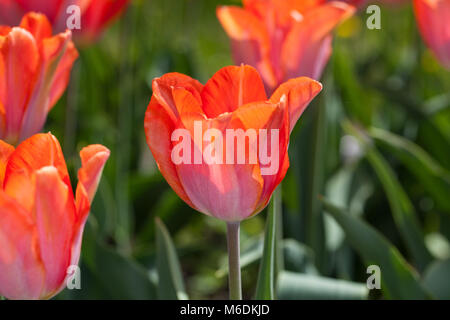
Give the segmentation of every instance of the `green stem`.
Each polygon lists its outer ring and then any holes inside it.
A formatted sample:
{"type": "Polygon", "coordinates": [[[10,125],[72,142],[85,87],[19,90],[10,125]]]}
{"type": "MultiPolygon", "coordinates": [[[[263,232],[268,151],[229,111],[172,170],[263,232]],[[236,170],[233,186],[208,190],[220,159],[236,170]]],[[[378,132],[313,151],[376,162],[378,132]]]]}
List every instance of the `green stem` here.
{"type": "Polygon", "coordinates": [[[240,249],[239,234],[240,222],[235,222],[233,223],[227,223],[227,241],[228,247],[229,269],[229,290],[230,300],[242,300],[241,276],[240,263],[240,249]]]}

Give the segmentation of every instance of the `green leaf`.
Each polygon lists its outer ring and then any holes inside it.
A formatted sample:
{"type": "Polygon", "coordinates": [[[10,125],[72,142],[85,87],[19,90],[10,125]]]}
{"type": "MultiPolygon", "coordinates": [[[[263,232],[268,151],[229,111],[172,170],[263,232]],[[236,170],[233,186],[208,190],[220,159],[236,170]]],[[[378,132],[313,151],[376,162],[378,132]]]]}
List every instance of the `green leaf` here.
{"type": "Polygon", "coordinates": [[[382,156],[370,142],[362,130],[359,130],[348,121],[343,124],[344,130],[356,137],[366,150],[366,157],[374,170],[383,186],[397,227],[409,251],[412,255],[418,268],[422,270],[433,260],[431,255],[425,245],[424,237],[421,230],[416,213],[413,206],[406,193],[399,182],[393,170],[382,156]]]}
{"type": "Polygon", "coordinates": [[[310,140],[308,160],[306,170],[306,178],[305,192],[306,196],[305,200],[305,221],[306,227],[305,232],[306,236],[305,240],[307,245],[313,249],[316,255],[315,261],[319,270],[324,269],[325,257],[325,246],[324,223],[321,205],[317,198],[323,191],[325,164],[325,149],[327,133],[326,105],[322,96],[320,96],[313,112],[312,126],[308,136],[310,140]]]}
{"type": "Polygon", "coordinates": [[[301,300],[305,299],[310,300],[324,299],[329,300],[358,300],[367,299],[369,290],[365,284],[336,279],[290,272],[286,271],[280,273],[277,288],[277,295],[280,299],[287,300],[301,300]]]}
{"type": "Polygon", "coordinates": [[[169,233],[162,221],[158,218],[155,219],[156,225],[157,262],[158,280],[158,299],[175,300],[183,300],[188,299],[188,297],[185,290],[183,278],[180,265],[178,259],[177,254],[169,233]]]}
{"type": "Polygon", "coordinates": [[[424,150],[419,146],[409,140],[378,128],[372,128],[368,131],[372,138],[388,151],[400,159],[404,164],[417,178],[423,185],[443,211],[450,213],[450,197],[448,196],[450,192],[450,173],[445,169],[424,150]]]}
{"type": "MultiPolygon", "coordinates": [[[[155,285],[151,280],[148,272],[143,267],[132,260],[101,244],[97,244],[95,251],[95,268],[94,273],[96,281],[99,281],[108,294],[113,299],[156,299],[156,290],[155,285]]],[[[93,285],[91,282],[89,285],[93,285]]]]}
{"type": "Polygon", "coordinates": [[[424,299],[429,297],[429,295],[420,283],[416,271],[411,268],[399,252],[384,236],[360,219],[345,213],[340,209],[324,199],[322,199],[324,207],[341,226],[344,230],[348,241],[353,248],[360,254],[367,266],[375,264],[379,266],[381,270],[381,275],[382,289],[388,298],[395,299],[424,299]]]}
{"type": "Polygon", "coordinates": [[[285,267],[287,271],[299,272],[304,273],[317,275],[319,273],[315,266],[314,261],[314,254],[312,250],[308,247],[301,243],[293,239],[286,239],[283,243],[285,263],[285,267]]]}
{"type": "MultiPolygon", "coordinates": [[[[274,291],[275,257],[276,230],[277,214],[281,214],[276,209],[280,207],[277,202],[281,200],[280,197],[274,194],[269,206],[264,239],[264,244],[263,255],[261,260],[257,283],[255,295],[255,299],[260,300],[270,300],[274,299],[274,291]]],[[[276,193],[282,192],[278,188],[275,192],[276,193]]]]}
{"type": "Polygon", "coordinates": [[[450,279],[450,259],[443,261],[436,261],[431,264],[427,269],[424,274],[423,284],[436,298],[441,299],[450,300],[450,288],[449,284],[448,279],[450,279]]]}

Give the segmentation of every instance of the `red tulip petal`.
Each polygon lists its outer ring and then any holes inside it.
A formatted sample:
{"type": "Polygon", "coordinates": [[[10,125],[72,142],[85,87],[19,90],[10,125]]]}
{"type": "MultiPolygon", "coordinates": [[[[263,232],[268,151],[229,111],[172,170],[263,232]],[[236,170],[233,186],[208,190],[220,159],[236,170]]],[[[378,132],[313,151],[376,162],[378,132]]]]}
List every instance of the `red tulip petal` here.
{"type": "Polygon", "coordinates": [[[57,69],[55,73],[50,91],[50,95],[49,110],[53,107],[60,98],[64,92],[67,87],[70,78],[70,74],[73,64],[78,57],[78,52],[75,47],[72,41],[68,42],[66,50],[63,55],[61,59],[59,60],[57,69]]]}
{"type": "Polygon", "coordinates": [[[290,131],[292,131],[296,123],[305,109],[312,100],[322,89],[321,83],[306,77],[302,77],[298,78],[292,79],[282,84],[273,94],[269,100],[273,103],[279,102],[284,95],[287,99],[286,103],[289,111],[290,127],[290,131]]]}
{"type": "Polygon", "coordinates": [[[341,22],[353,14],[355,10],[353,6],[340,2],[334,1],[322,5],[308,11],[300,22],[296,23],[286,37],[282,50],[281,56],[285,79],[301,76],[308,76],[316,79],[320,78],[323,69],[327,62],[331,52],[331,40],[328,36],[335,27],[341,22]]]}
{"type": "Polygon", "coordinates": [[[71,265],[77,265],[79,259],[81,248],[82,237],[86,220],[87,220],[88,214],[102,174],[104,166],[110,155],[110,150],[101,145],[90,145],[90,146],[83,148],[80,153],[82,165],[78,172],[78,178],[79,180],[76,192],[76,210],[77,214],[76,221],[74,228],[74,235],[71,252],[71,265]]]}
{"type": "MultiPolygon", "coordinates": [[[[204,213],[226,221],[240,221],[248,217],[254,212],[262,191],[263,181],[260,173],[258,164],[226,164],[225,157],[222,164],[208,164],[203,156],[202,164],[188,163],[183,163],[176,165],[176,167],[182,186],[197,210],[204,213]]],[[[232,113],[227,113],[218,118],[205,120],[202,121],[203,135],[209,127],[216,129],[223,133],[223,144],[226,151],[225,129],[232,129],[231,125],[232,113]]],[[[209,144],[203,142],[202,151],[204,157],[205,150],[209,144]]],[[[197,143],[190,142],[197,147],[192,154],[199,152],[197,143]]]]}
{"type": "Polygon", "coordinates": [[[41,76],[36,84],[35,92],[30,100],[28,108],[24,116],[22,132],[21,133],[21,141],[41,130],[45,122],[48,112],[53,106],[66,88],[68,81],[71,67],[78,54],[71,41],[71,33],[68,29],[66,32],[57,35],[53,37],[44,39],[41,48],[41,56],[43,63],[41,67],[41,76]]]}
{"type": "Polygon", "coordinates": [[[82,17],[82,23],[83,25],[81,30],[75,32],[76,34],[80,33],[82,40],[87,42],[93,40],[98,37],[103,28],[114,19],[119,15],[129,2],[129,0],[97,0],[93,1],[89,1],[87,7],[84,11],[82,17]]]}
{"type": "Polygon", "coordinates": [[[90,146],[83,148],[80,153],[82,165],[78,172],[78,180],[79,180],[76,193],[76,197],[78,217],[77,217],[81,222],[83,224],[98,187],[104,166],[110,155],[109,149],[101,145],[90,145],[90,146]]]}
{"type": "Polygon", "coordinates": [[[52,36],[52,28],[50,23],[45,15],[33,12],[29,12],[22,19],[21,24],[20,22],[20,27],[25,29],[29,31],[33,36],[35,38],[36,42],[40,47],[43,39],[48,38],[52,36]]]}
{"type": "Polygon", "coordinates": [[[50,21],[55,22],[56,17],[60,14],[65,12],[61,11],[66,9],[65,1],[59,0],[44,0],[46,1],[38,0],[16,0],[23,12],[27,12],[32,11],[39,12],[46,15],[50,21]]]}
{"type": "Polygon", "coordinates": [[[47,134],[37,134],[21,143],[9,158],[8,164],[5,172],[4,187],[5,192],[18,201],[25,208],[30,211],[34,202],[35,187],[34,186],[35,172],[40,169],[47,166],[53,166],[57,168],[62,181],[71,189],[70,179],[68,174],[64,156],[58,141],[54,136],[49,133],[47,134]]]}
{"type": "Polygon", "coordinates": [[[160,171],[169,184],[182,200],[191,206],[195,208],[189,198],[186,194],[181,184],[173,162],[171,158],[172,146],[171,137],[172,133],[175,128],[175,125],[166,108],[159,104],[154,95],[149,104],[146,112],[144,125],[147,143],[151,151],[160,171]]]}
{"type": "MultiPolygon", "coordinates": [[[[4,25],[0,25],[0,36],[6,36],[12,29],[11,27],[4,25]]],[[[0,43],[1,45],[1,41],[0,43]]]]}
{"type": "Polygon", "coordinates": [[[79,181],[87,192],[90,201],[91,203],[97,190],[98,185],[103,171],[104,166],[110,155],[109,149],[101,145],[91,145],[82,149],[80,153],[81,160],[82,166],[78,173],[78,177],[79,181]]]}
{"type": "Polygon", "coordinates": [[[3,77],[2,81],[5,81],[6,87],[0,87],[0,95],[5,95],[2,98],[6,116],[6,133],[5,131],[6,140],[16,142],[22,125],[23,116],[30,98],[36,77],[35,77],[39,62],[39,54],[37,45],[32,35],[24,29],[18,28],[13,28],[10,33],[6,36],[0,48],[0,55],[3,57],[4,69],[0,74],[3,73],[3,77]]]}
{"type": "Polygon", "coordinates": [[[35,216],[41,255],[42,260],[46,271],[45,288],[46,296],[53,296],[63,283],[67,273],[67,269],[70,264],[72,244],[75,220],[75,206],[72,192],[65,182],[61,180],[58,169],[52,166],[48,166],[36,171],[35,216]]]}
{"type": "Polygon", "coordinates": [[[231,66],[223,68],[216,73],[206,84],[201,94],[203,103],[203,108],[205,113],[208,118],[214,118],[226,112],[233,112],[241,106],[248,103],[260,101],[264,101],[267,99],[263,83],[257,71],[253,67],[246,65],[240,66],[231,66]]]}
{"type": "Polygon", "coordinates": [[[173,91],[174,88],[182,88],[188,91],[200,102],[201,100],[200,93],[203,89],[203,85],[199,82],[195,80],[188,76],[178,73],[168,73],[159,78],[154,79],[152,83],[153,96],[160,105],[162,107],[166,110],[167,113],[174,122],[176,122],[179,116],[178,105],[174,102],[173,91]]]}
{"type": "Polygon", "coordinates": [[[223,6],[217,8],[217,16],[225,31],[231,39],[233,58],[236,64],[246,64],[251,65],[257,68],[269,90],[276,86],[277,81],[270,60],[270,43],[269,36],[266,30],[264,23],[256,16],[250,12],[241,8],[233,6],[223,6]]]}
{"type": "Polygon", "coordinates": [[[272,21],[282,27],[288,26],[293,21],[298,18],[294,15],[300,16],[306,12],[326,2],[326,0],[285,0],[281,1],[277,0],[245,0],[243,1],[245,9],[254,13],[266,22],[271,19],[267,16],[274,13],[277,21],[272,21]]]}
{"type": "Polygon", "coordinates": [[[273,192],[284,177],[289,166],[287,151],[289,140],[289,115],[285,97],[280,101],[273,103],[255,103],[244,106],[238,109],[234,114],[233,127],[237,128],[241,127],[246,130],[250,128],[255,129],[267,129],[267,139],[265,142],[259,135],[259,140],[258,150],[262,147],[262,143],[266,143],[267,157],[278,153],[278,157],[276,163],[266,164],[261,163],[261,157],[259,165],[261,169],[261,176],[263,180],[263,187],[260,198],[252,215],[261,211],[268,203],[273,192]],[[272,130],[278,130],[278,141],[271,141],[272,130]],[[268,167],[273,166],[271,169],[268,167]]]}
{"type": "Polygon", "coordinates": [[[14,147],[1,140],[0,141],[0,189],[2,189],[5,172],[8,161],[11,155],[14,151],[14,147]]]}
{"type": "Polygon", "coordinates": [[[0,189],[0,206],[1,210],[0,219],[0,295],[7,297],[9,299],[36,299],[40,298],[44,283],[44,271],[42,263],[40,259],[36,230],[28,218],[28,214],[17,202],[12,199],[0,189]]]}
{"type": "Polygon", "coordinates": [[[443,66],[450,69],[450,1],[446,0],[414,0],[414,9],[418,25],[423,38],[427,45],[434,53],[443,66]]]}
{"type": "Polygon", "coordinates": [[[0,24],[11,25],[17,25],[20,21],[23,15],[23,12],[18,5],[16,1],[17,0],[0,0],[0,24]]]}

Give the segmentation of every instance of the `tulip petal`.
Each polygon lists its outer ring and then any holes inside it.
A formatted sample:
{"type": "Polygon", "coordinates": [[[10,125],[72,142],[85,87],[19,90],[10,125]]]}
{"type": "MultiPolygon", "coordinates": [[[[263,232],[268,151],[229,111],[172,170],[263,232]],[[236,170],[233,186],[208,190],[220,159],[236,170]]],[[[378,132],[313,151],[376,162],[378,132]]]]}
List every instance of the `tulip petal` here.
{"type": "MultiPolygon", "coordinates": [[[[194,163],[182,163],[175,166],[182,185],[185,191],[197,210],[204,213],[229,222],[236,221],[240,221],[248,217],[253,213],[261,195],[263,184],[258,164],[230,164],[224,163],[226,159],[221,163],[208,164],[204,157],[206,147],[209,145],[204,142],[202,152],[203,158],[202,163],[198,164],[194,163]]],[[[226,151],[226,128],[234,129],[226,124],[231,124],[232,114],[228,113],[216,119],[203,120],[202,127],[208,129],[213,128],[219,130],[222,134],[226,151]]],[[[192,146],[199,147],[192,142],[192,146]]],[[[251,140],[250,145],[255,143],[251,140]]],[[[239,147],[238,145],[235,152],[239,147]]]]}
{"type": "MultiPolygon", "coordinates": [[[[4,25],[0,25],[0,36],[5,36],[11,31],[11,27],[4,25]]],[[[1,41],[0,43],[1,45],[1,41]]]]}
{"type": "Polygon", "coordinates": [[[60,97],[67,85],[72,65],[78,54],[71,41],[71,33],[68,29],[67,31],[50,38],[43,39],[41,49],[41,58],[43,62],[41,68],[40,74],[32,97],[31,98],[23,120],[23,126],[21,134],[21,140],[25,139],[30,136],[41,130],[44,124],[48,112],[60,97]]]}
{"type": "Polygon", "coordinates": [[[70,73],[73,65],[75,61],[78,57],[78,52],[75,47],[72,41],[67,43],[67,47],[63,55],[58,63],[57,69],[54,75],[50,91],[50,100],[47,111],[51,110],[62,95],[67,87],[70,77],[70,73]]]}
{"type": "Polygon", "coordinates": [[[277,81],[270,60],[270,40],[264,24],[259,18],[249,11],[235,6],[223,6],[217,8],[216,14],[225,31],[231,39],[233,58],[236,64],[248,64],[256,67],[259,71],[267,87],[271,88],[275,87],[277,81]]]}
{"type": "Polygon", "coordinates": [[[144,125],[147,143],[149,147],[161,173],[180,198],[193,208],[196,208],[189,199],[184,190],[181,184],[174,164],[171,158],[172,148],[171,135],[175,128],[175,125],[167,109],[162,106],[155,97],[155,92],[146,110],[144,125]]]}
{"type": "Polygon", "coordinates": [[[287,99],[287,106],[289,111],[290,125],[290,131],[292,131],[296,123],[305,109],[312,100],[322,89],[321,83],[306,77],[302,77],[298,78],[292,79],[282,84],[273,94],[269,100],[273,103],[278,103],[284,95],[287,99]]]}
{"type": "Polygon", "coordinates": [[[4,184],[4,189],[6,193],[18,201],[26,209],[30,211],[34,203],[34,196],[35,188],[34,183],[35,175],[35,171],[47,166],[53,166],[57,169],[62,181],[66,184],[71,192],[71,188],[70,179],[68,174],[64,156],[58,141],[54,136],[49,133],[47,134],[37,134],[26,140],[20,144],[10,157],[8,163],[5,173],[4,184]]]}
{"type": "Polygon", "coordinates": [[[110,154],[110,150],[101,145],[90,145],[90,146],[83,148],[80,153],[82,165],[78,172],[78,177],[79,181],[76,192],[76,221],[73,227],[74,235],[72,241],[70,265],[78,265],[81,249],[82,237],[88,214],[102,174],[104,166],[110,154]]]}
{"type": "Polygon", "coordinates": [[[14,151],[14,147],[1,140],[0,141],[0,189],[2,189],[5,172],[8,161],[11,155],[14,151]]]}
{"type": "Polygon", "coordinates": [[[65,1],[59,0],[46,0],[44,1],[40,0],[16,0],[21,9],[25,12],[33,11],[41,13],[48,17],[50,21],[54,22],[56,18],[61,11],[61,10],[65,10],[66,6],[63,5],[65,1]]]}
{"type": "Polygon", "coordinates": [[[33,12],[29,12],[22,19],[21,24],[20,22],[20,27],[27,30],[32,34],[36,41],[39,47],[43,39],[48,38],[52,36],[52,28],[50,23],[45,15],[33,12]]]}
{"type": "Polygon", "coordinates": [[[19,137],[17,135],[21,128],[23,116],[26,110],[28,101],[30,97],[33,85],[35,81],[35,73],[38,67],[39,61],[38,47],[32,35],[24,29],[14,27],[11,31],[5,38],[0,48],[0,53],[3,57],[4,69],[4,79],[6,84],[5,95],[3,102],[6,118],[6,130],[5,135],[7,141],[16,142],[19,137]]]}
{"type": "Polygon", "coordinates": [[[80,153],[82,165],[78,172],[78,183],[76,195],[77,219],[84,225],[85,220],[98,187],[104,166],[110,155],[109,149],[101,145],[90,145],[90,146],[83,148],[80,153]]]}
{"type": "Polygon", "coordinates": [[[17,202],[12,199],[0,189],[0,206],[1,210],[0,219],[0,295],[12,299],[36,299],[40,298],[44,283],[44,271],[42,263],[40,259],[36,230],[28,218],[28,214],[17,202]]]}
{"type": "Polygon", "coordinates": [[[182,88],[188,91],[200,102],[201,100],[200,93],[203,89],[203,85],[199,82],[195,80],[188,76],[178,73],[168,73],[159,78],[154,79],[152,83],[153,95],[159,104],[165,109],[167,113],[174,122],[176,122],[179,115],[178,107],[174,100],[173,93],[173,89],[178,88],[182,88]]]}
{"type": "Polygon", "coordinates": [[[75,208],[73,194],[66,184],[62,181],[57,168],[52,166],[48,166],[36,171],[35,215],[42,261],[44,265],[46,274],[45,285],[46,298],[56,294],[64,281],[71,259],[71,252],[73,236],[73,229],[75,222],[75,208]]]}
{"type": "Polygon", "coordinates": [[[251,102],[264,101],[267,99],[263,83],[257,71],[252,67],[245,64],[240,66],[231,66],[220,69],[206,84],[201,94],[203,105],[203,110],[208,118],[214,118],[224,113],[233,112],[241,106],[251,102]]]}
{"type": "Polygon", "coordinates": [[[22,17],[23,13],[18,6],[16,0],[0,0],[0,24],[13,25],[17,25],[22,17]]]}
{"type": "Polygon", "coordinates": [[[414,9],[418,25],[422,36],[427,45],[433,52],[444,67],[450,69],[450,2],[447,0],[414,0],[414,9]]]}
{"type": "Polygon", "coordinates": [[[81,160],[82,166],[78,173],[78,177],[79,181],[84,188],[87,192],[90,201],[91,203],[96,192],[103,170],[105,164],[110,155],[109,149],[101,145],[90,145],[82,149],[80,153],[81,160]]]}
{"type": "Polygon", "coordinates": [[[276,163],[263,164],[261,158],[261,154],[259,154],[260,165],[263,182],[263,187],[260,198],[252,215],[258,213],[267,205],[271,195],[275,189],[284,177],[289,167],[289,161],[287,153],[287,149],[289,140],[289,115],[286,98],[282,98],[281,101],[249,104],[238,109],[233,116],[233,127],[246,129],[265,129],[267,133],[267,140],[262,140],[260,134],[258,138],[258,151],[263,147],[267,150],[267,155],[272,157],[271,161],[276,163]],[[278,140],[272,141],[272,130],[278,130],[278,140]],[[261,145],[266,142],[266,146],[261,145]],[[277,159],[273,158],[278,155],[277,159]],[[273,166],[271,170],[268,169],[273,166]]]}
{"type": "Polygon", "coordinates": [[[81,32],[84,41],[91,41],[98,37],[100,33],[105,26],[107,24],[120,14],[126,6],[130,0],[96,0],[94,1],[89,1],[87,6],[83,13],[82,18],[84,23],[81,32]]]}
{"type": "Polygon", "coordinates": [[[285,80],[299,76],[307,76],[315,79],[319,79],[331,53],[331,39],[329,36],[332,30],[341,22],[354,13],[355,9],[353,6],[337,1],[332,1],[310,10],[305,14],[302,20],[294,25],[286,37],[282,50],[281,57],[285,80]]]}

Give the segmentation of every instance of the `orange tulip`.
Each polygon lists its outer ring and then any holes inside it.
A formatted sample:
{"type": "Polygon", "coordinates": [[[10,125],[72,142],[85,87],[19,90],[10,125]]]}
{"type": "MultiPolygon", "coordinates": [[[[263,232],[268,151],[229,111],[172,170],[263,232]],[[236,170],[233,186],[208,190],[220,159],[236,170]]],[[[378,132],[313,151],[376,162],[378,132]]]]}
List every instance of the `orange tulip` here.
{"type": "Polygon", "coordinates": [[[129,0],[47,0],[43,1],[29,0],[0,0],[0,23],[14,25],[18,23],[21,16],[27,12],[32,11],[39,12],[45,14],[57,32],[63,32],[67,27],[67,19],[71,16],[71,12],[67,13],[67,8],[71,5],[75,5],[79,6],[81,15],[81,30],[74,29],[74,38],[83,42],[89,42],[95,40],[106,26],[120,14],[129,2],[129,0]]]}
{"type": "Polygon", "coordinates": [[[437,58],[442,64],[446,68],[450,69],[450,0],[414,0],[414,9],[418,25],[423,38],[428,47],[431,49],[437,58]]]}
{"type": "Polygon", "coordinates": [[[0,26],[0,138],[14,144],[23,140],[41,130],[45,122],[48,113],[61,96],[67,86],[72,65],[78,54],[71,40],[71,32],[69,31],[52,36],[52,29],[45,15],[34,13],[28,13],[23,18],[19,27],[0,26]]]}
{"type": "Polygon", "coordinates": [[[147,142],[162,174],[177,194],[188,204],[195,209],[208,215],[230,222],[240,221],[258,213],[266,206],[274,190],[284,177],[289,165],[287,151],[290,131],[308,104],[320,91],[322,87],[320,83],[305,77],[293,79],[283,84],[267,99],[263,83],[257,71],[251,66],[230,66],[220,70],[204,85],[188,76],[176,73],[170,73],[153,80],[153,94],[145,116],[145,129],[147,142]],[[264,150],[271,156],[271,163],[262,157],[264,150]],[[242,139],[235,144],[233,134],[241,135],[242,139]],[[269,172],[273,162],[278,164],[273,171],[269,172]],[[180,135],[183,131],[188,133],[181,140],[180,135]],[[208,133],[212,133],[214,137],[207,137],[208,133]],[[269,139],[266,131],[271,131],[269,139]],[[251,162],[252,154],[256,160],[251,162]],[[215,158],[208,160],[207,155],[215,158]],[[223,140],[221,135],[227,136],[223,140]]]}
{"type": "Polygon", "coordinates": [[[244,8],[233,6],[222,6],[217,9],[217,15],[224,29],[232,41],[232,48],[235,64],[246,63],[256,67],[261,74],[267,90],[271,92],[283,82],[295,77],[304,76],[319,79],[324,68],[331,54],[332,30],[342,21],[354,13],[355,8],[345,2],[320,0],[287,0],[283,1],[271,0],[243,0],[244,8]]]}
{"type": "Polygon", "coordinates": [[[104,165],[110,153],[106,147],[99,145],[90,145],[80,152],[82,166],[78,173],[79,182],[74,197],[63,154],[58,140],[49,133],[35,135],[21,143],[17,149],[0,140],[0,294],[10,299],[45,299],[50,298],[62,290],[66,284],[67,270],[69,266],[78,264],[80,254],[82,234],[89,210],[101,176],[104,165]]]}

